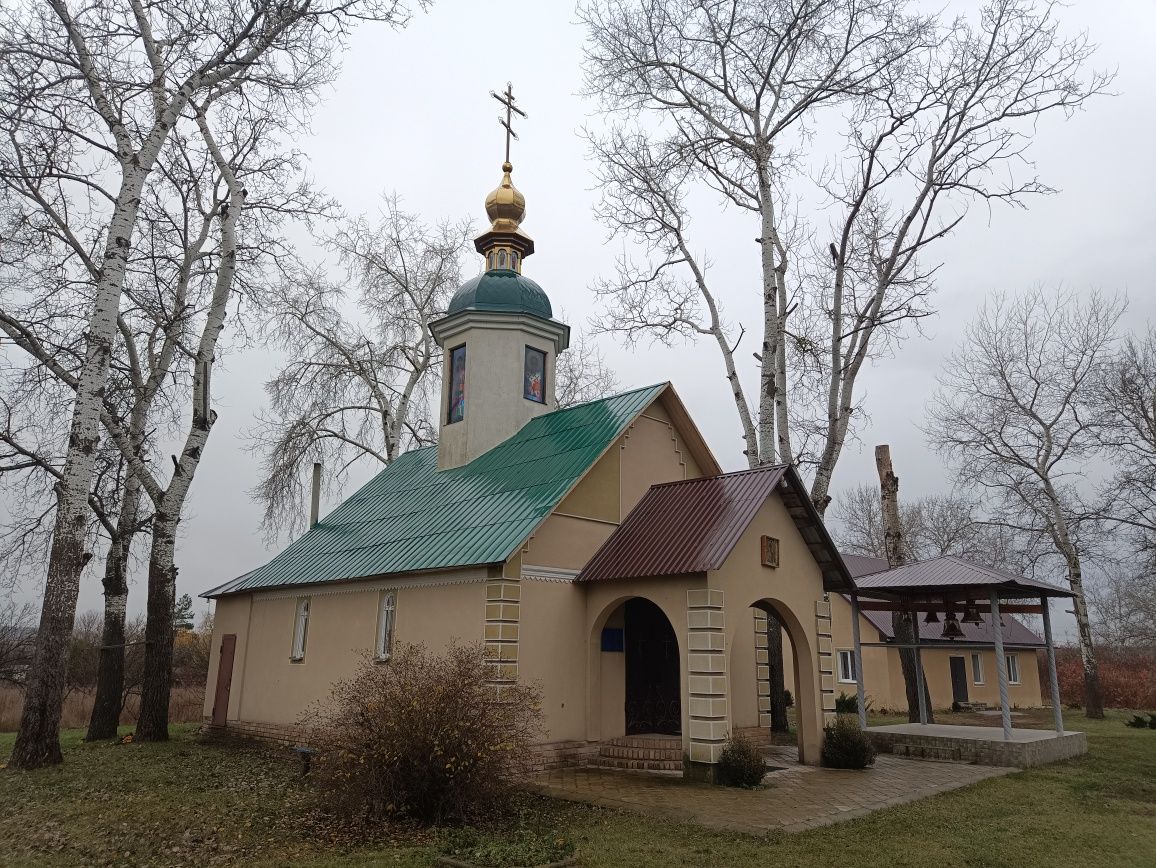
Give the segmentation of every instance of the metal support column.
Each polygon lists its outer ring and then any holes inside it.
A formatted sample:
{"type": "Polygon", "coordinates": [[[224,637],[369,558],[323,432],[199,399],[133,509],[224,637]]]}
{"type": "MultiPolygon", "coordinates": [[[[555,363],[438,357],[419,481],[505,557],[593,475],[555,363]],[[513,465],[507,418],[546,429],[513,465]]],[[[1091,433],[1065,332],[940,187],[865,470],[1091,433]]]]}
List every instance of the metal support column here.
{"type": "Polygon", "coordinates": [[[1008,681],[1004,648],[1002,624],[1000,619],[999,596],[995,590],[990,593],[992,631],[994,639],[998,682],[1000,698],[1003,735],[1005,740],[1011,740],[1011,720],[1009,704],[1008,681]]]}
{"type": "Polygon", "coordinates": [[[1062,735],[1064,731],[1054,647],[1053,637],[1051,624],[1049,598],[1041,597],[1042,612],[1050,687],[1055,729],[1058,734],[1062,735]]]}
{"type": "Polygon", "coordinates": [[[853,646],[859,724],[861,730],[865,730],[867,726],[867,715],[865,703],[865,693],[861,646],[859,601],[856,594],[851,594],[853,646]]]}
{"type": "Polygon", "coordinates": [[[921,725],[926,725],[928,721],[928,712],[924,676],[920,646],[920,626],[917,614],[913,613],[911,617],[913,627],[915,667],[916,673],[916,685],[918,696],[918,710],[921,725]]]}

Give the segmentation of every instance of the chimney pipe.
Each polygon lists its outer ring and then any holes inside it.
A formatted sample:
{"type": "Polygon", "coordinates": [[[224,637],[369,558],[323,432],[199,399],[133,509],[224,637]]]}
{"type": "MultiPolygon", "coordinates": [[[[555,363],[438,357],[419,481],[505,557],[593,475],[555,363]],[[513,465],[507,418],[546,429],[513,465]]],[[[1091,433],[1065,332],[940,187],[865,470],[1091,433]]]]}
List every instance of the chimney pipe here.
{"type": "Polygon", "coordinates": [[[310,528],[314,527],[318,522],[319,517],[320,495],[322,464],[319,462],[314,462],[312,476],[311,502],[310,519],[310,528]]]}

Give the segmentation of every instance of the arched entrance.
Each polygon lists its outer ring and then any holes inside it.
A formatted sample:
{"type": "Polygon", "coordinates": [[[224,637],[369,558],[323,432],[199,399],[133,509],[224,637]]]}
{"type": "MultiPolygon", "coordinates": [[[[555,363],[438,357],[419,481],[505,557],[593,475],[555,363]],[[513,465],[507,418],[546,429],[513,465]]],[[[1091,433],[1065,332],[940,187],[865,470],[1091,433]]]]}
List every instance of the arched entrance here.
{"type": "MultiPolygon", "coordinates": [[[[782,651],[785,673],[785,685],[793,700],[789,715],[796,737],[799,762],[814,762],[821,739],[822,715],[819,703],[818,674],[814,651],[801,624],[793,611],[784,605],[768,599],[753,602],[751,608],[776,617],[781,625],[782,651]]],[[[769,665],[763,663],[761,654],[756,669],[760,683],[759,695],[770,695],[764,686],[772,676],[769,665]]],[[[756,647],[756,655],[761,650],[756,647]]]]}
{"type": "Polygon", "coordinates": [[[659,607],[645,598],[635,597],[623,603],[625,670],[625,731],[627,735],[644,734],[681,735],[681,692],[678,642],[672,626],[659,607]]]}
{"type": "Polygon", "coordinates": [[[686,676],[685,647],[679,644],[673,620],[664,607],[650,599],[633,595],[625,595],[605,602],[591,625],[588,677],[587,738],[597,741],[647,734],[680,735],[684,728],[682,698],[686,676]]]}

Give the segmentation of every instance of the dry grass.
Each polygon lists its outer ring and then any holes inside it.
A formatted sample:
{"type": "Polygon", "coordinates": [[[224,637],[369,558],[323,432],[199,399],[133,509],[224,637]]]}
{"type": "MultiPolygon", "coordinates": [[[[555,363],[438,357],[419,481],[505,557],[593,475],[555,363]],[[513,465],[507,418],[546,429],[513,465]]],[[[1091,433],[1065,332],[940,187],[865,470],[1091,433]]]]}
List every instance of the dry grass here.
{"type": "MultiPolygon", "coordinates": [[[[537,814],[518,819],[520,825],[574,840],[585,868],[650,868],[654,866],[830,866],[874,868],[1019,868],[1043,864],[1056,868],[1156,866],[1156,731],[1128,729],[1122,712],[1110,711],[1105,721],[1088,721],[1069,711],[1069,726],[1088,732],[1090,752],[1087,756],[998,778],[826,828],[760,838],[590,806],[533,799],[537,814]]],[[[204,866],[223,865],[367,868],[372,865],[428,867],[436,849],[431,834],[399,826],[340,827],[318,809],[318,799],[290,750],[199,740],[192,726],[174,727],[171,741],[161,744],[82,743],[82,732],[64,733],[65,765],[33,772],[0,771],[0,862],[7,868],[51,868],[55,866],[204,866]]],[[[13,736],[0,733],[0,764],[11,748],[13,736]]]]}
{"type": "MultiPolygon", "coordinates": [[[[175,687],[170,696],[170,722],[175,723],[201,722],[203,713],[204,687],[175,687]]],[[[94,692],[73,691],[66,697],[63,709],[61,727],[71,729],[82,729],[87,727],[94,703],[94,692]]],[[[18,730],[23,702],[22,692],[12,686],[0,686],[0,732],[14,732],[18,730]]],[[[122,725],[134,726],[138,715],[139,697],[133,694],[129,699],[120,721],[122,725]]]]}

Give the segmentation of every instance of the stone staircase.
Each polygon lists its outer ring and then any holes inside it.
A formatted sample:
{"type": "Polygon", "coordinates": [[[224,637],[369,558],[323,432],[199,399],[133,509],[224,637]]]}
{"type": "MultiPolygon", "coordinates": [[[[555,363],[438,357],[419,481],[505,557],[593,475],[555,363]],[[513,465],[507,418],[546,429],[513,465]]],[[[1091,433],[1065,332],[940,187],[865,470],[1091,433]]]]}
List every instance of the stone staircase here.
{"type": "Polygon", "coordinates": [[[596,767],[635,770],[681,772],[683,768],[683,751],[681,736],[645,734],[612,738],[600,743],[597,755],[591,758],[590,764],[596,767]]]}

